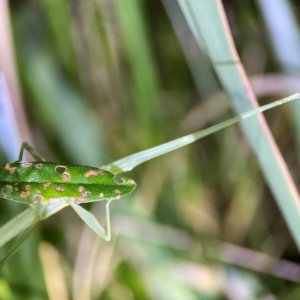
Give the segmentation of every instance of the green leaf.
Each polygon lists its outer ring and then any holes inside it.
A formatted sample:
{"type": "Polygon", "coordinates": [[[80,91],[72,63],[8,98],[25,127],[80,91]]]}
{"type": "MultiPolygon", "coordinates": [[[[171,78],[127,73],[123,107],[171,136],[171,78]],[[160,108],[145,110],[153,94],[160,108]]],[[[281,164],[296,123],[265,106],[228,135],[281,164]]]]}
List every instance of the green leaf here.
{"type": "MultiPolygon", "coordinates": [[[[1,247],[13,238],[24,230],[28,228],[35,221],[37,214],[36,206],[28,208],[9,221],[0,227],[0,247],[1,247]]],[[[65,202],[61,201],[61,202],[54,204],[55,205],[44,206],[44,211],[40,213],[39,220],[45,219],[49,217],[70,204],[66,200],[65,202]]]]}

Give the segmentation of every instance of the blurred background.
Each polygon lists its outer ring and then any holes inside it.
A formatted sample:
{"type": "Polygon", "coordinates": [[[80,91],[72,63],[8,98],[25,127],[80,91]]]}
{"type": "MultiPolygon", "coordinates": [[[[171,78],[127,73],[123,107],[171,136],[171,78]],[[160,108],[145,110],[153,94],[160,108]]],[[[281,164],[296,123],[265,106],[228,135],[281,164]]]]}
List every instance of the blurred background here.
{"type": "MultiPolygon", "coordinates": [[[[256,159],[237,124],[186,147],[143,164],[125,175],[137,181],[138,187],[133,194],[111,204],[112,241],[108,243],[96,236],[69,207],[38,225],[21,249],[0,271],[0,299],[108,299],[179,299],[233,299],[300,299],[300,260],[298,251],[263,177],[256,159]]],[[[176,0],[13,0],[0,3],[0,84],[2,97],[12,101],[1,103],[0,164],[17,158],[21,141],[28,141],[49,161],[65,164],[81,164],[99,167],[113,161],[215,124],[234,116],[208,59],[201,53],[176,0]]],[[[225,0],[223,4],[237,50],[261,106],[299,91],[300,76],[299,2],[285,0],[225,0]]],[[[287,106],[267,111],[265,116],[296,183],[300,188],[298,134],[287,106]]],[[[0,204],[0,221],[1,225],[25,209],[24,205],[3,200],[0,204]]],[[[86,205],[104,225],[104,203],[98,202],[92,205],[86,205]]]]}

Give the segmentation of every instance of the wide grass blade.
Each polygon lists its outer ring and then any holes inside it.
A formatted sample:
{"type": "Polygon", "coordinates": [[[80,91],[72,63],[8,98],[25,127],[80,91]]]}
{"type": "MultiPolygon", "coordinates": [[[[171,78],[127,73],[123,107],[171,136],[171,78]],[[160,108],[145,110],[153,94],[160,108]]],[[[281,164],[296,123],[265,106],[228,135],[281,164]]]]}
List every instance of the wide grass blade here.
{"type": "MultiPolygon", "coordinates": [[[[36,207],[32,207],[25,210],[9,221],[0,227],[0,248],[9,241],[20,233],[25,230],[32,225],[36,218],[37,214],[36,207]]],[[[41,213],[40,220],[45,219],[49,217],[60,210],[69,205],[69,204],[63,201],[61,201],[53,205],[45,206],[44,205],[44,209],[41,213]]]]}
{"type": "Polygon", "coordinates": [[[6,254],[5,257],[0,260],[0,268],[15,254],[22,245],[24,242],[28,237],[34,228],[37,223],[38,222],[33,222],[29,227],[18,239],[12,247],[6,254]]]}
{"type": "Polygon", "coordinates": [[[10,240],[21,232],[27,228],[34,222],[35,216],[35,209],[31,208],[28,208],[14,218],[9,221],[0,228],[0,247],[1,247],[10,240]]]}
{"type": "MultiPolygon", "coordinates": [[[[222,86],[227,93],[234,109],[237,114],[241,114],[245,111],[258,106],[258,104],[250,85],[244,70],[241,64],[232,39],[222,3],[218,0],[204,1],[206,0],[178,0],[183,12],[200,47],[211,62],[222,86]]],[[[263,116],[256,116],[247,121],[242,121],[241,125],[246,136],[256,156],[270,188],[297,245],[300,251],[300,201],[298,192],[280,152],[275,142],[263,116]]]]}

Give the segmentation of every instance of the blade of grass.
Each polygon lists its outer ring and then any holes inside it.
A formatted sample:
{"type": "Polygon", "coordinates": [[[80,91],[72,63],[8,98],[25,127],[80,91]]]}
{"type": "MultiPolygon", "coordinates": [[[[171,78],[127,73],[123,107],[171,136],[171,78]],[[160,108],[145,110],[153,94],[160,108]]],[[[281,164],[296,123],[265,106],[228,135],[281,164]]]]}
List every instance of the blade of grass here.
{"type": "Polygon", "coordinates": [[[200,49],[197,49],[197,43],[195,40],[191,31],[188,27],[184,16],[179,5],[176,1],[170,0],[163,0],[162,2],[171,21],[175,32],[185,56],[191,72],[192,72],[196,87],[199,94],[204,99],[206,99],[212,95],[217,91],[221,89],[217,82],[216,76],[208,62],[205,58],[203,54],[200,49]]]}
{"type": "MultiPolygon", "coordinates": [[[[147,30],[144,22],[142,1],[120,0],[116,0],[116,9],[118,16],[123,44],[130,70],[128,76],[130,79],[130,86],[132,97],[134,98],[135,112],[140,125],[135,129],[138,134],[140,144],[145,147],[149,146],[149,141],[153,140],[157,140],[158,132],[160,129],[159,125],[160,119],[158,116],[162,109],[159,102],[159,87],[158,77],[155,70],[150,46],[147,39],[147,30]]],[[[132,110],[129,115],[132,119],[132,110]]]]}
{"type": "Polygon", "coordinates": [[[22,245],[24,242],[28,237],[34,228],[37,223],[38,222],[33,222],[28,228],[18,239],[15,243],[10,250],[8,250],[6,255],[5,256],[5,257],[0,260],[0,268],[15,254],[22,245]]]}
{"type": "Polygon", "coordinates": [[[14,218],[9,221],[0,228],[0,247],[1,247],[10,240],[24,230],[30,226],[33,222],[35,218],[35,210],[31,208],[29,208],[22,212],[14,218]]]}
{"type": "MultiPolygon", "coordinates": [[[[9,221],[0,227],[0,247],[1,247],[13,238],[24,230],[31,226],[36,218],[36,210],[34,206],[33,208],[29,208],[25,210],[9,221]]],[[[49,217],[60,210],[69,205],[68,203],[61,201],[54,205],[46,206],[45,205],[45,209],[40,219],[45,219],[49,217]]]]}
{"type": "MultiPolygon", "coordinates": [[[[232,39],[224,11],[221,1],[217,0],[208,1],[202,0],[195,1],[191,0],[178,0],[179,3],[199,45],[203,51],[212,63],[216,73],[224,89],[227,93],[234,109],[237,114],[258,106],[257,101],[251,88],[247,77],[241,64],[232,39]]],[[[261,168],[286,222],[290,230],[298,248],[300,251],[300,202],[299,195],[291,176],[263,116],[256,116],[250,120],[241,122],[242,128],[252,148],[258,159],[261,168]]]]}
{"type": "Polygon", "coordinates": [[[53,59],[42,52],[37,51],[33,57],[27,59],[25,68],[26,72],[25,79],[32,92],[31,104],[34,108],[33,112],[44,128],[56,137],[60,142],[71,160],[82,162],[84,152],[85,156],[85,164],[91,165],[95,165],[96,161],[103,160],[106,156],[101,136],[100,129],[97,125],[95,116],[89,107],[83,100],[81,96],[72,86],[69,82],[59,80],[61,74],[56,63],[53,59]],[[62,120],[69,126],[60,126],[62,120]],[[78,135],[71,134],[76,131],[78,135]]]}

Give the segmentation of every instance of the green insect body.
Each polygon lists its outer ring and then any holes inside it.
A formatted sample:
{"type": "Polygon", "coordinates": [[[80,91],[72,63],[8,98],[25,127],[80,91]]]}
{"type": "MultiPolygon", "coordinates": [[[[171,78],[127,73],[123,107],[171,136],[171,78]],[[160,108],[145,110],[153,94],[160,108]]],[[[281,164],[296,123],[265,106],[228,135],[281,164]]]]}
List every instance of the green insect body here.
{"type": "Polygon", "coordinates": [[[114,179],[114,174],[98,168],[78,165],[65,166],[54,163],[41,161],[41,162],[22,163],[18,162],[9,163],[4,166],[0,166],[0,197],[10,200],[28,204],[35,204],[40,203],[44,205],[55,204],[59,201],[70,200],[77,204],[98,201],[105,199],[109,201],[120,198],[131,193],[135,189],[136,184],[132,179],[124,178],[122,183],[117,183],[114,179]]]}

